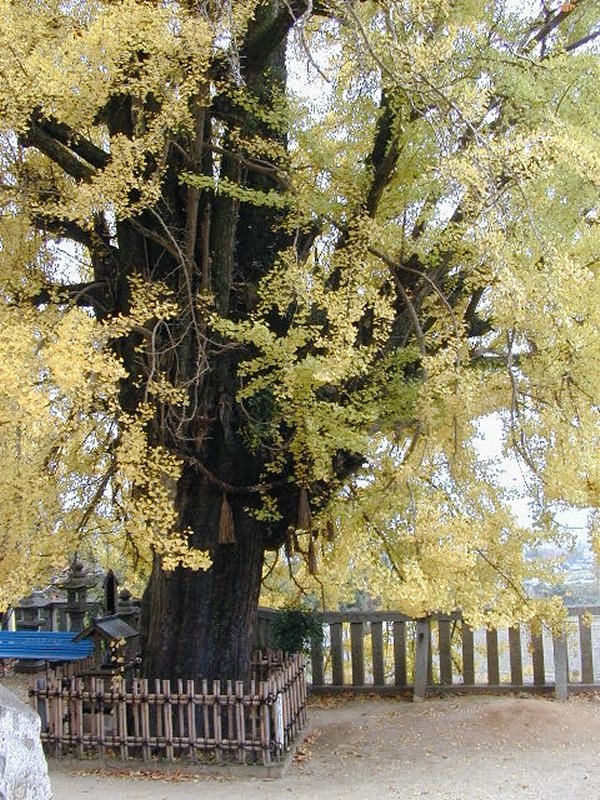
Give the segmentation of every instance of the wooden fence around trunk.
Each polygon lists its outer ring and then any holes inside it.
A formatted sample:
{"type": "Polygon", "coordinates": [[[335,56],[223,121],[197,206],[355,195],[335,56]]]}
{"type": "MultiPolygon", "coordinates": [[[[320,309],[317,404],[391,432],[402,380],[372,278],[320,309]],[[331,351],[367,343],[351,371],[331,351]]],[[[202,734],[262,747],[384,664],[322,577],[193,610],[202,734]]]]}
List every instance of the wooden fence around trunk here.
{"type": "Polygon", "coordinates": [[[228,762],[270,764],[280,762],[306,721],[306,693],[305,666],[301,655],[285,657],[280,653],[262,653],[253,662],[254,677],[246,686],[241,682],[199,682],[180,680],[173,682],[115,678],[109,680],[90,676],[66,678],[51,674],[30,691],[32,705],[42,719],[41,738],[47,753],[60,758],[67,754],[81,759],[89,757],[152,760],[183,763],[222,764],[228,762]]]}
{"type": "MultiPolygon", "coordinates": [[[[366,690],[380,693],[411,692],[418,699],[428,691],[450,690],[459,692],[506,691],[556,692],[558,697],[565,697],[568,691],[600,689],[600,606],[569,608],[565,630],[556,637],[547,628],[533,632],[526,626],[495,630],[471,630],[463,621],[460,614],[434,615],[424,620],[416,620],[395,611],[363,611],[329,612],[316,614],[323,627],[323,640],[312,644],[308,668],[308,679],[312,691],[366,690]]],[[[269,642],[269,628],[275,611],[260,608],[258,636],[263,643],[269,642]]]]}

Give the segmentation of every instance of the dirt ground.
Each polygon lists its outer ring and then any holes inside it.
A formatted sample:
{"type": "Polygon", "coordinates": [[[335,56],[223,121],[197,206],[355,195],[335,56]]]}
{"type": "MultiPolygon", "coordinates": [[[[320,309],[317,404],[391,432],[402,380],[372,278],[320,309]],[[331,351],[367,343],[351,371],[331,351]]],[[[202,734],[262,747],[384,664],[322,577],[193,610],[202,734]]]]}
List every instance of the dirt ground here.
{"type": "MultiPolygon", "coordinates": [[[[192,800],[197,797],[206,800],[280,800],[285,797],[300,800],[424,800],[524,800],[531,798],[554,800],[600,800],[600,696],[580,696],[563,703],[526,695],[499,697],[453,697],[416,704],[397,699],[357,696],[312,699],[305,739],[284,778],[172,774],[168,780],[160,773],[129,772],[116,775],[92,768],[86,775],[72,772],[50,759],[49,767],[55,800],[192,800]]],[[[0,681],[27,701],[28,678],[9,674],[0,681]]]]}
{"type": "Polygon", "coordinates": [[[417,800],[524,800],[531,797],[558,800],[600,800],[600,697],[575,698],[565,703],[525,697],[461,697],[429,700],[417,705],[401,700],[356,697],[342,700],[312,700],[307,737],[284,778],[204,776],[175,776],[167,782],[163,776],[136,774],[121,777],[99,772],[81,776],[51,766],[51,778],[56,800],[191,800],[196,797],[211,800],[278,800],[289,798],[304,800],[417,800]]]}

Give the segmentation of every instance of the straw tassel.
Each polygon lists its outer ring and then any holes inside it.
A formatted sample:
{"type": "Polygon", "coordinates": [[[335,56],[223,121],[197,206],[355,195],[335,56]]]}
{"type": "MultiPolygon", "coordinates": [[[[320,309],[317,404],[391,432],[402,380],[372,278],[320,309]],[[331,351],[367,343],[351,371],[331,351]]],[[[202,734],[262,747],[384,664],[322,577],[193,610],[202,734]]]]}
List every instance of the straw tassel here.
{"type": "Polygon", "coordinates": [[[285,549],[285,554],[288,559],[292,557],[294,550],[294,545],[292,537],[291,531],[288,530],[285,541],[284,545],[285,549]]]}
{"type": "Polygon", "coordinates": [[[317,574],[317,562],[316,549],[314,539],[312,535],[310,537],[308,551],[308,568],[309,574],[313,576],[317,574]]]}
{"type": "Polygon", "coordinates": [[[218,541],[219,544],[232,544],[236,542],[234,520],[233,513],[225,492],[223,492],[222,499],[219,522],[218,541]]]}
{"type": "Polygon", "coordinates": [[[298,513],[297,530],[308,531],[311,529],[311,514],[307,488],[302,487],[299,494],[298,513]]]}

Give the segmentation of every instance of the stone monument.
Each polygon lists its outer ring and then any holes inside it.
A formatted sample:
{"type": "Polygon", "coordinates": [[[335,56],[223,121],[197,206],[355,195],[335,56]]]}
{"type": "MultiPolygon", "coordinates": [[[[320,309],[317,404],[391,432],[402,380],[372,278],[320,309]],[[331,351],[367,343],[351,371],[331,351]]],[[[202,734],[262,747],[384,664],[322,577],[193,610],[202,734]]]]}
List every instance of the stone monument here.
{"type": "Polygon", "coordinates": [[[46,761],[40,738],[40,718],[36,713],[5,687],[0,685],[0,800],[52,800],[52,794],[46,761]]]}

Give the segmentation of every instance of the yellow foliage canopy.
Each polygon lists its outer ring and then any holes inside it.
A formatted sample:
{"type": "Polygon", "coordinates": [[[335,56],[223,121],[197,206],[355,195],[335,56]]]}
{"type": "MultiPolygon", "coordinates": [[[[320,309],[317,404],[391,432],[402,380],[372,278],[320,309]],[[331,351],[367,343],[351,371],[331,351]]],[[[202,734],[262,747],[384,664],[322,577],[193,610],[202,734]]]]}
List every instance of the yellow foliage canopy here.
{"type": "MultiPolygon", "coordinates": [[[[521,459],[535,488],[539,521],[556,502],[596,508],[600,498],[598,439],[599,355],[598,59],[593,44],[595,3],[581,0],[568,10],[508,12],[501,2],[276,3],[86,2],[0,0],[0,432],[5,458],[0,490],[2,553],[0,606],[52,573],[75,548],[117,549],[146,571],[153,554],[166,570],[209,568],[215,513],[200,520],[189,487],[198,475],[202,492],[243,497],[234,512],[264,524],[266,543],[277,550],[285,538],[294,578],[330,603],[358,587],[415,615],[460,607],[477,622],[489,606],[498,621],[532,614],[523,585],[541,571],[524,553],[554,532],[551,528],[522,529],[514,519],[501,489],[477,454],[479,422],[493,412],[505,423],[505,450],[521,459]],[[275,50],[295,28],[300,36],[288,54],[289,72],[304,70],[322,98],[287,79],[275,50]],[[312,530],[295,534],[297,498],[310,498],[312,530]],[[251,476],[242,487],[218,469],[243,474],[242,460],[251,476]],[[313,576],[316,543],[323,563],[313,576]],[[16,549],[28,555],[15,570],[16,549]]],[[[280,589],[284,579],[274,569],[266,585],[280,589]]]]}

